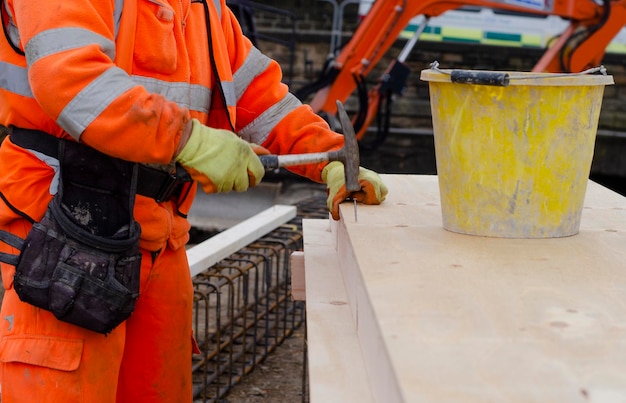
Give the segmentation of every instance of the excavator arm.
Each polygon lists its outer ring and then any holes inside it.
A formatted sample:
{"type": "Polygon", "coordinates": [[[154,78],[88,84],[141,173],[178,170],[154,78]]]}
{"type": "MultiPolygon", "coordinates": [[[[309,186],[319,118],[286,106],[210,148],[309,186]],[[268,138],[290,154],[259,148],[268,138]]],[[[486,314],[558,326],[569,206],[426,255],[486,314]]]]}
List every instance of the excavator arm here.
{"type": "MultiPolygon", "coordinates": [[[[421,14],[427,19],[464,6],[475,6],[541,15],[557,15],[569,21],[570,25],[540,59],[533,71],[560,72],[579,72],[600,64],[607,46],[624,26],[626,22],[626,0],[605,0],[601,5],[592,0],[517,1],[479,0],[377,0],[358,27],[353,36],[327,68],[322,79],[315,85],[315,93],[309,105],[318,113],[333,116],[336,112],[336,100],[344,101],[358,89],[361,110],[353,123],[357,132],[357,138],[361,139],[376,114],[383,91],[381,87],[398,91],[399,84],[393,82],[394,77],[406,78],[408,72],[403,60],[396,60],[387,71],[377,87],[367,91],[364,87],[365,79],[413,18],[421,14]]],[[[295,94],[302,98],[306,93],[295,94]]]]}

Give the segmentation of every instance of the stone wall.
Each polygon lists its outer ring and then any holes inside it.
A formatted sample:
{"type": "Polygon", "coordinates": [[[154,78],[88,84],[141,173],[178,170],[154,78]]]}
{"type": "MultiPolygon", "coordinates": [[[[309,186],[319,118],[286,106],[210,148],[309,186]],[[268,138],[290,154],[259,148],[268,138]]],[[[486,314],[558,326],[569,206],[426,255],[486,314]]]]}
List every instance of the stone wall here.
{"type": "MultiPolygon", "coordinates": [[[[443,68],[455,68],[524,71],[530,71],[542,55],[542,51],[534,49],[506,48],[488,46],[462,45],[422,42],[415,47],[407,62],[412,72],[407,81],[407,92],[395,102],[393,124],[397,127],[430,127],[430,114],[427,84],[418,79],[420,70],[427,68],[431,62],[437,60],[443,68]]],[[[292,88],[296,89],[316,78],[329,54],[333,14],[332,0],[277,0],[264,2],[293,14],[293,19],[255,10],[255,19],[258,31],[270,36],[293,39],[294,49],[293,77],[290,81],[292,88]],[[290,30],[293,24],[295,31],[290,30]]],[[[606,87],[599,129],[621,131],[626,131],[626,56],[609,55],[605,59],[604,64],[610,74],[614,76],[616,85],[606,87]]],[[[286,46],[262,40],[258,46],[266,53],[280,62],[286,72],[289,72],[289,50],[286,46]]],[[[344,9],[342,42],[346,42],[357,27],[357,4],[349,4],[344,9]]],[[[368,78],[370,85],[374,85],[393,57],[397,56],[404,43],[403,39],[398,41],[368,78]]]]}

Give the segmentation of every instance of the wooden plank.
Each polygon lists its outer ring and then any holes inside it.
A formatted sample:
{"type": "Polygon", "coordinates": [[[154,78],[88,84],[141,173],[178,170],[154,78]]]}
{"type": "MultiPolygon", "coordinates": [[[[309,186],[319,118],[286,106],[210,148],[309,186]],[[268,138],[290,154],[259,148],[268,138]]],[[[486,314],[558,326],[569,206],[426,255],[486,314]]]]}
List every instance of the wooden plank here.
{"type": "Polygon", "coordinates": [[[291,282],[291,296],[294,301],[303,301],[306,299],[305,270],[305,265],[304,252],[300,251],[294,251],[290,256],[291,282]]]}
{"type": "Polygon", "coordinates": [[[297,210],[296,206],[280,205],[275,205],[236,225],[226,230],[187,250],[187,254],[190,266],[191,276],[193,277],[223,259],[229,256],[247,245],[265,235],[284,223],[295,217],[297,210]]]}
{"type": "Polygon", "coordinates": [[[389,188],[389,198],[380,206],[358,206],[358,222],[354,222],[352,204],[341,204],[342,220],[335,225],[337,241],[335,245],[347,292],[373,395],[378,402],[462,401],[467,402],[621,401],[626,399],[626,278],[626,199],[593,182],[589,183],[579,234],[571,237],[548,239],[501,239],[457,234],[442,229],[436,176],[382,175],[389,188]]]}
{"type": "MultiPolygon", "coordinates": [[[[345,228],[349,225],[358,225],[356,221],[349,224],[343,218],[353,216],[353,205],[347,208],[352,211],[342,216],[342,219],[331,226],[334,232],[335,247],[339,264],[339,269],[344,282],[348,300],[350,304],[352,320],[356,327],[356,337],[359,342],[368,379],[372,380],[370,386],[374,400],[383,403],[398,403],[404,401],[402,387],[394,370],[392,357],[390,357],[385,343],[383,330],[378,320],[367,291],[367,285],[359,266],[359,257],[354,254],[362,252],[352,246],[349,234],[345,228]]],[[[370,253],[384,253],[387,242],[378,239],[379,243],[370,245],[370,253]]]]}
{"type": "Polygon", "coordinates": [[[346,403],[350,402],[367,403],[374,401],[370,390],[366,372],[350,310],[345,289],[338,268],[338,262],[334,247],[334,240],[329,228],[329,220],[319,220],[305,219],[303,222],[305,271],[307,290],[306,306],[307,314],[307,345],[309,369],[309,389],[311,402],[330,403],[346,403]]]}

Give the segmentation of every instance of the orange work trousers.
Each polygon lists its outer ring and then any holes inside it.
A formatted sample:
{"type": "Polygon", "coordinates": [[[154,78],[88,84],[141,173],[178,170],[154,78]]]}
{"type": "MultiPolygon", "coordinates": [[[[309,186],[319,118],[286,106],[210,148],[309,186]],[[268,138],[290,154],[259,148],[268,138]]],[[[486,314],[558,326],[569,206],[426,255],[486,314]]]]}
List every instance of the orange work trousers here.
{"type": "MultiPolygon", "coordinates": [[[[1,402],[6,403],[56,403],[171,402],[192,402],[191,357],[193,344],[191,327],[193,291],[185,249],[172,250],[166,247],[156,258],[145,250],[142,257],[140,294],[135,310],[129,319],[105,336],[58,320],[49,312],[20,301],[12,286],[13,266],[2,265],[2,275],[5,292],[0,313],[0,358],[1,402]]],[[[20,219],[3,228],[24,238],[31,226],[27,221],[20,219]]],[[[17,253],[3,243],[0,250],[11,253],[17,253]]]]}

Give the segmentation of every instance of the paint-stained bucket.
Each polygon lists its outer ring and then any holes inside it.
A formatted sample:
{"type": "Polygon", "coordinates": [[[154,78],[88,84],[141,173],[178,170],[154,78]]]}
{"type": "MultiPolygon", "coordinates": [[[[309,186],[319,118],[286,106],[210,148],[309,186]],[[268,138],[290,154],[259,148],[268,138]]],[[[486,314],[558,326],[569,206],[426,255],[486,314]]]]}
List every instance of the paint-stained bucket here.
{"type": "Polygon", "coordinates": [[[610,75],[513,72],[493,72],[442,70],[434,69],[421,71],[421,79],[429,83],[437,168],[444,229],[464,234],[511,238],[545,238],[570,236],[578,233],[587,183],[589,177],[604,87],[614,83],[610,75]]]}

